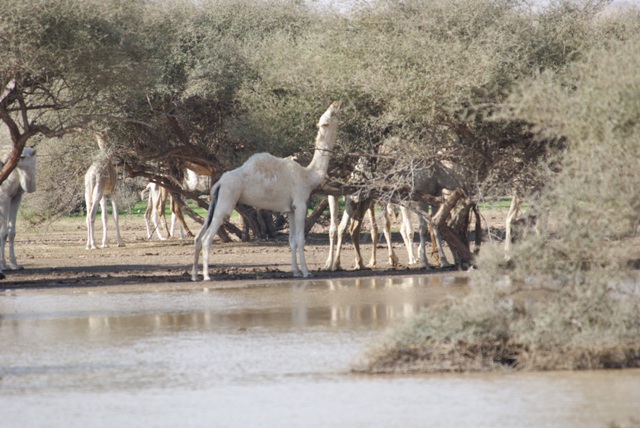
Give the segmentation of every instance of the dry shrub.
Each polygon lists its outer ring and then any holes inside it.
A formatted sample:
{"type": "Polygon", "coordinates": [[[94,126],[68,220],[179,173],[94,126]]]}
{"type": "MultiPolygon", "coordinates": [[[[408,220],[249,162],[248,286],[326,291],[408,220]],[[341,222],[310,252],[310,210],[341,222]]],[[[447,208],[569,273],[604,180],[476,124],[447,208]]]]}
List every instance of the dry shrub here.
{"type": "Polygon", "coordinates": [[[532,124],[535,132],[543,138],[566,140],[566,150],[555,158],[543,190],[529,199],[532,212],[550,211],[554,226],[552,234],[540,237],[529,230],[515,247],[509,263],[505,263],[503,252],[486,251],[478,262],[480,270],[474,277],[474,288],[468,297],[426,311],[390,335],[371,352],[369,362],[362,370],[376,372],[411,372],[489,370],[501,367],[530,370],[589,369],[640,367],[640,284],[636,266],[640,251],[637,229],[640,219],[640,76],[637,71],[640,67],[640,34],[637,16],[635,20],[618,17],[615,35],[604,37],[599,45],[581,52],[582,59],[563,71],[543,74],[522,84],[511,98],[514,116],[532,124]]]}
{"type": "Polygon", "coordinates": [[[631,299],[597,287],[564,287],[531,293],[529,288],[501,285],[476,287],[470,295],[459,301],[452,301],[425,311],[402,326],[392,331],[378,344],[370,350],[366,364],[354,370],[376,373],[453,372],[505,369],[529,370],[592,369],[640,367],[640,305],[638,299],[631,299]]]}

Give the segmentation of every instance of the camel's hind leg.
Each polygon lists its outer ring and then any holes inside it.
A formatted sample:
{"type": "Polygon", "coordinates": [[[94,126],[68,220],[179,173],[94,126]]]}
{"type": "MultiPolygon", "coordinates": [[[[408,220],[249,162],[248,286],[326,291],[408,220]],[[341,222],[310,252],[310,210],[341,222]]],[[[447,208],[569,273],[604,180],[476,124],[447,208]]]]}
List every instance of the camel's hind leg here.
{"type": "Polygon", "coordinates": [[[408,257],[408,262],[410,266],[416,264],[416,259],[414,254],[413,243],[414,231],[411,222],[411,213],[408,208],[402,206],[400,207],[401,215],[401,220],[400,233],[403,239],[407,253],[408,257]]]}
{"type": "Polygon", "coordinates": [[[211,202],[205,223],[200,231],[194,240],[195,253],[194,254],[194,263],[192,269],[192,280],[197,281],[197,271],[199,254],[201,249],[203,253],[203,280],[210,280],[209,271],[209,254],[215,236],[226,218],[228,218],[235,207],[239,196],[229,192],[222,192],[220,185],[212,187],[211,196],[211,202]]]}
{"type": "Polygon", "coordinates": [[[328,202],[330,214],[329,241],[329,254],[324,266],[322,270],[331,270],[335,254],[335,247],[337,235],[337,226],[338,204],[338,198],[332,195],[328,195],[328,202]]]}
{"type": "Polygon", "coordinates": [[[183,214],[182,209],[177,199],[170,194],[170,200],[172,215],[170,236],[173,237],[174,235],[174,229],[176,220],[178,221],[180,229],[180,237],[184,238],[186,233],[186,237],[193,237],[193,234],[187,225],[183,214]]]}
{"type": "Polygon", "coordinates": [[[365,267],[360,249],[360,239],[361,229],[365,213],[373,203],[370,199],[362,199],[357,202],[352,202],[346,206],[349,210],[349,214],[351,221],[349,227],[349,232],[354,246],[355,256],[355,264],[354,269],[359,270],[365,269],[365,267]]]}
{"type": "Polygon", "coordinates": [[[159,189],[159,196],[156,208],[157,232],[160,240],[165,240],[170,236],[170,232],[168,226],[166,218],[166,203],[169,193],[167,189],[161,186],[159,189]],[[167,233],[163,236],[161,232],[163,229],[167,233]]]}
{"type": "Polygon", "coordinates": [[[108,247],[107,236],[107,219],[106,200],[106,196],[103,196],[100,200],[99,204],[101,209],[101,216],[103,229],[102,248],[106,248],[108,247]]]}
{"type": "Polygon", "coordinates": [[[94,223],[98,208],[98,204],[102,197],[102,189],[99,183],[93,184],[92,182],[86,184],[85,197],[87,213],[86,215],[87,237],[87,242],[86,249],[97,249],[95,242],[94,223]]]}
{"type": "Polygon", "coordinates": [[[383,231],[387,245],[388,251],[388,261],[389,265],[393,267],[397,266],[398,262],[398,258],[393,249],[391,231],[391,207],[388,203],[384,208],[384,216],[383,214],[384,222],[384,227],[383,231]]]}
{"type": "Polygon", "coordinates": [[[350,207],[351,202],[348,196],[345,200],[345,210],[338,226],[336,243],[335,244],[335,250],[330,270],[336,271],[341,269],[341,263],[340,261],[342,245],[345,234],[351,220],[352,210],[350,207]]]}
{"type": "Polygon", "coordinates": [[[289,238],[292,255],[292,270],[295,277],[303,276],[305,278],[310,276],[307,266],[304,253],[305,238],[304,235],[304,228],[306,216],[306,211],[307,207],[305,203],[296,203],[289,214],[290,232],[289,238]],[[298,258],[299,256],[301,271],[298,267],[298,258]]]}

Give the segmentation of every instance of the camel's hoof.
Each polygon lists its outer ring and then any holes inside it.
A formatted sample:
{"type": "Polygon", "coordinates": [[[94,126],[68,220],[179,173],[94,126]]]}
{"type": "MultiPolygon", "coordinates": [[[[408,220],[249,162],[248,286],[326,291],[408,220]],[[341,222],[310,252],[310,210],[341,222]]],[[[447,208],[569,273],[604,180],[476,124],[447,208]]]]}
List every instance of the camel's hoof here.
{"type": "MultiPolygon", "coordinates": [[[[11,264],[9,267],[10,270],[24,270],[24,267],[20,265],[16,264],[11,264]]],[[[5,268],[1,269],[4,270],[5,270],[5,268]]]]}

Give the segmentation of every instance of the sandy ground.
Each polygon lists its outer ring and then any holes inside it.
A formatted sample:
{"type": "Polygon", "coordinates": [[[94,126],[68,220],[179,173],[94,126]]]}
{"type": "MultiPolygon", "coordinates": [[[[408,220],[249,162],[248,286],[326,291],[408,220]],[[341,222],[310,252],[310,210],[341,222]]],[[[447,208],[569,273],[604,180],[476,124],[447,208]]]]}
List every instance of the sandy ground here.
{"type": "MultiPolygon", "coordinates": [[[[144,219],[140,216],[120,216],[120,228],[126,247],[117,248],[111,217],[108,226],[109,248],[88,251],[85,247],[87,232],[83,218],[63,218],[50,224],[34,227],[19,221],[15,245],[17,260],[25,269],[16,271],[5,270],[6,279],[0,281],[0,289],[115,286],[169,283],[191,283],[190,273],[194,254],[193,240],[172,238],[164,241],[147,239],[144,219]]],[[[291,278],[291,257],[287,235],[283,234],[273,241],[251,242],[213,243],[210,259],[210,273],[213,283],[291,278]]],[[[361,271],[353,271],[354,250],[349,240],[344,248],[341,260],[344,270],[337,272],[320,272],[328,255],[328,237],[324,226],[317,224],[307,238],[305,253],[308,266],[315,278],[355,277],[417,274],[436,274],[443,271],[439,268],[428,271],[407,265],[407,255],[398,233],[394,233],[394,248],[401,264],[395,269],[389,268],[386,245],[378,244],[376,269],[361,271]]],[[[505,211],[483,213],[485,221],[497,227],[504,223],[505,211]]],[[[368,231],[362,239],[363,258],[368,262],[371,252],[371,241],[368,231]]],[[[96,242],[101,242],[102,227],[99,217],[96,222],[96,242]]],[[[199,225],[189,220],[189,225],[195,234],[199,229],[199,225]]]]}

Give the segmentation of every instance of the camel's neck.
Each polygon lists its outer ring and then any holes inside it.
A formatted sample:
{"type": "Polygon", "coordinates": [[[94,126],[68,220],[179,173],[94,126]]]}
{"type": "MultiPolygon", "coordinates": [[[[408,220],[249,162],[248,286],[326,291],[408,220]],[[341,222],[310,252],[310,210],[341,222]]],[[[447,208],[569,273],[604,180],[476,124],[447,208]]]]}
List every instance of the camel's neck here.
{"type": "Polygon", "coordinates": [[[332,152],[337,136],[337,126],[335,122],[326,127],[324,127],[319,130],[315,143],[315,150],[313,158],[307,167],[307,169],[314,177],[312,185],[316,187],[324,181],[327,173],[332,152]]]}

